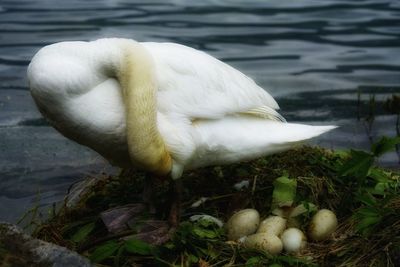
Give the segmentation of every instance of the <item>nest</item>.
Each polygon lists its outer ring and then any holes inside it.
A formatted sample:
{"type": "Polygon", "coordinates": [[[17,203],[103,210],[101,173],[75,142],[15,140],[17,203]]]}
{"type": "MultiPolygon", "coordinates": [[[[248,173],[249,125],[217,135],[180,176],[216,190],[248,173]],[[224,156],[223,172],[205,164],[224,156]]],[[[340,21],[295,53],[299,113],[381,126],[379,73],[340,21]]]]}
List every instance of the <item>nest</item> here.
{"type": "MultiPolygon", "coordinates": [[[[375,192],[378,182],[367,175],[364,179],[341,174],[339,169],[348,161],[349,153],[336,152],[316,147],[304,147],[244,163],[200,169],[184,175],[183,213],[180,226],[171,240],[161,245],[151,246],[144,243],[129,241],[125,237],[136,233],[134,228],[118,234],[108,232],[100,218],[100,213],[108,209],[140,201],[143,182],[146,177],[143,173],[125,169],[115,176],[101,175],[84,190],[72,208],[67,202],[46,222],[40,222],[34,233],[36,237],[70,248],[105,266],[253,266],[400,266],[400,217],[399,172],[373,167],[373,170],[389,181],[379,193],[375,192]],[[237,210],[251,207],[257,209],[266,218],[271,212],[271,199],[274,179],[283,175],[297,179],[297,188],[296,201],[313,203],[320,208],[326,208],[336,212],[340,225],[331,238],[322,242],[309,242],[306,249],[295,255],[282,253],[276,257],[261,251],[249,250],[233,242],[227,241],[224,230],[206,222],[190,222],[189,217],[194,214],[208,214],[225,221],[237,210]],[[249,186],[238,191],[232,185],[247,179],[249,186]],[[202,203],[196,207],[191,207],[192,203],[204,198],[202,203]],[[100,249],[103,249],[103,257],[98,257],[100,249]]],[[[157,186],[156,220],[167,219],[169,184],[161,181],[157,186]]],[[[311,214],[305,214],[304,222],[308,220],[311,214]]],[[[304,223],[303,231],[308,227],[304,223]]]]}

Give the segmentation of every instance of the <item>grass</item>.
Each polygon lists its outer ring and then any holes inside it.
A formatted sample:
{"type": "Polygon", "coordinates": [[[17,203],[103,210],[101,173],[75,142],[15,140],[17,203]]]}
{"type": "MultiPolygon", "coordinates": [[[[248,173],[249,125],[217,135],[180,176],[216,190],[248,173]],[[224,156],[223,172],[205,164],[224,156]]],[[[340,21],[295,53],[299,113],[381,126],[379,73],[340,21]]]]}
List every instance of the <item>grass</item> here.
{"type": "MultiPolygon", "coordinates": [[[[171,240],[161,246],[152,246],[139,240],[126,238],[137,232],[138,223],[118,235],[109,233],[100,218],[99,213],[110,208],[140,201],[145,174],[125,169],[117,176],[104,176],[95,183],[73,208],[68,208],[66,204],[51,218],[39,226],[33,234],[37,237],[76,250],[101,266],[303,266],[399,266],[400,260],[400,177],[398,172],[375,167],[374,163],[379,156],[394,148],[399,139],[383,138],[373,146],[371,152],[353,151],[331,151],[316,147],[304,147],[245,163],[201,169],[184,174],[183,213],[180,226],[171,240]],[[193,223],[188,218],[194,214],[209,214],[226,222],[234,211],[245,208],[256,208],[264,218],[270,214],[273,191],[273,182],[280,176],[286,176],[297,180],[296,203],[313,203],[319,208],[327,208],[336,212],[340,226],[329,241],[315,243],[309,242],[307,247],[301,254],[293,255],[283,253],[277,256],[273,256],[261,251],[246,249],[234,242],[226,240],[225,230],[208,221],[202,220],[193,223]],[[248,179],[250,186],[239,191],[233,188],[233,184],[248,179]],[[208,200],[195,209],[190,204],[205,196],[208,200]]],[[[156,219],[167,219],[169,189],[167,183],[160,182],[157,186],[156,219]]],[[[311,211],[300,218],[303,230],[307,227],[306,223],[312,215],[311,211]]],[[[143,219],[147,218],[148,214],[143,214],[143,219]]]]}

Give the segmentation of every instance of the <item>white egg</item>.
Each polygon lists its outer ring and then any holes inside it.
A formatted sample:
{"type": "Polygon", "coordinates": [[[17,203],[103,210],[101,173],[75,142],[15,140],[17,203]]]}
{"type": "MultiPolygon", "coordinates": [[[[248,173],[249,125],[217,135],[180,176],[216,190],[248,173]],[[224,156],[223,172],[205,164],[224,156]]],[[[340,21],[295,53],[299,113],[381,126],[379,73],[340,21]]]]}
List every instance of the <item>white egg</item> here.
{"type": "Polygon", "coordinates": [[[297,252],[306,246],[306,238],[303,232],[300,230],[296,228],[288,228],[283,232],[281,236],[281,240],[283,244],[283,248],[288,252],[297,252]]]}
{"type": "Polygon", "coordinates": [[[267,252],[274,255],[278,254],[282,251],[283,247],[282,242],[277,236],[266,233],[257,233],[252,235],[248,236],[244,239],[243,243],[245,247],[255,249],[259,249],[267,252]]]}
{"type": "Polygon", "coordinates": [[[327,240],[336,229],[338,224],[336,216],[332,211],[325,209],[321,209],[314,215],[312,219],[308,228],[308,235],[311,239],[317,241],[327,240]]]}
{"type": "Polygon", "coordinates": [[[257,229],[259,225],[260,221],[260,217],[258,211],[254,209],[244,209],[234,214],[228,221],[226,225],[228,234],[228,239],[234,241],[244,236],[250,235],[254,233],[257,229]]]}
{"type": "Polygon", "coordinates": [[[283,232],[286,227],[286,224],[287,220],[279,216],[270,216],[261,222],[257,231],[257,233],[267,233],[273,235],[279,236],[283,232]]]}

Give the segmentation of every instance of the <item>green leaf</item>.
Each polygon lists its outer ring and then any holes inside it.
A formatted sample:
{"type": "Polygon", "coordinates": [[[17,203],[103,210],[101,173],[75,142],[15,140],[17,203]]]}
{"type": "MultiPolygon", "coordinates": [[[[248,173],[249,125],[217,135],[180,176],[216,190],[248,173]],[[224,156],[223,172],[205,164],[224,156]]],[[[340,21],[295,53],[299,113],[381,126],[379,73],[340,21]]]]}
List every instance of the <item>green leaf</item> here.
{"type": "Polygon", "coordinates": [[[130,239],[125,242],[124,246],[127,252],[128,251],[130,253],[144,255],[151,255],[153,247],[149,244],[143,241],[136,239],[130,239]]]}
{"type": "Polygon", "coordinates": [[[214,223],[213,221],[206,219],[201,219],[197,222],[200,226],[204,227],[208,227],[213,225],[214,223]]]}
{"type": "Polygon", "coordinates": [[[380,216],[378,212],[373,208],[370,208],[367,207],[359,209],[355,215],[357,218],[370,217],[375,217],[380,216]]]}
{"type": "Polygon", "coordinates": [[[371,150],[376,157],[378,157],[382,155],[395,149],[396,145],[399,144],[400,144],[400,137],[397,137],[391,138],[383,136],[380,140],[372,145],[371,150]]]}
{"type": "Polygon", "coordinates": [[[363,207],[356,211],[356,212],[353,216],[357,223],[356,228],[357,231],[363,234],[368,234],[373,228],[376,224],[380,223],[383,217],[384,210],[377,206],[366,206],[368,207],[363,207]]]}
{"type": "Polygon", "coordinates": [[[110,241],[96,248],[93,253],[89,257],[92,262],[98,263],[108,258],[114,254],[119,248],[121,245],[115,241],[110,241]]]}
{"type": "Polygon", "coordinates": [[[186,253],[188,261],[190,262],[188,263],[195,263],[199,262],[199,258],[192,254],[188,254],[186,253]]]}
{"type": "Polygon", "coordinates": [[[290,217],[296,217],[305,213],[305,215],[309,216],[310,214],[315,212],[318,210],[317,207],[317,206],[310,202],[304,201],[302,201],[300,205],[296,206],[291,212],[289,216],[290,217]]]}
{"type": "Polygon", "coordinates": [[[387,172],[381,169],[377,168],[371,168],[368,176],[375,180],[376,182],[380,182],[385,183],[391,182],[390,176],[390,172],[387,172]]]}
{"type": "Polygon", "coordinates": [[[114,266],[120,266],[120,262],[122,257],[122,255],[124,251],[124,246],[120,246],[118,249],[118,250],[114,258],[114,266]]]}
{"type": "Polygon", "coordinates": [[[387,189],[391,187],[390,186],[389,183],[382,183],[380,182],[376,184],[374,188],[374,194],[383,195],[384,195],[387,189]]]}
{"type": "Polygon", "coordinates": [[[356,228],[357,231],[363,233],[361,234],[365,234],[370,231],[371,231],[372,228],[382,220],[383,219],[379,216],[374,216],[372,217],[365,217],[360,220],[357,225],[356,228]]]}
{"type": "Polygon", "coordinates": [[[217,237],[218,235],[215,231],[198,227],[194,227],[193,229],[193,233],[197,235],[198,237],[203,238],[208,238],[212,239],[217,237]]]}
{"type": "Polygon", "coordinates": [[[256,257],[252,257],[247,260],[245,264],[245,265],[250,267],[251,266],[259,266],[260,262],[261,264],[263,260],[262,257],[258,256],[254,256],[256,257]]]}
{"type": "Polygon", "coordinates": [[[82,241],[92,232],[95,227],[95,223],[93,222],[88,224],[87,224],[80,228],[71,238],[72,241],[76,243],[78,243],[82,241]]]}
{"type": "Polygon", "coordinates": [[[273,184],[274,188],[272,196],[272,209],[274,209],[278,207],[287,206],[291,206],[295,198],[296,194],[297,182],[295,179],[291,179],[286,176],[283,176],[276,179],[273,184]]]}
{"type": "Polygon", "coordinates": [[[369,206],[374,206],[377,202],[375,198],[371,194],[367,192],[368,193],[366,193],[362,195],[357,195],[356,199],[360,201],[366,205],[369,206]]]}
{"type": "Polygon", "coordinates": [[[365,178],[368,174],[371,167],[374,161],[374,158],[372,154],[363,151],[351,150],[350,154],[351,158],[344,163],[343,165],[339,170],[339,175],[344,176],[352,176],[361,179],[365,178]]]}

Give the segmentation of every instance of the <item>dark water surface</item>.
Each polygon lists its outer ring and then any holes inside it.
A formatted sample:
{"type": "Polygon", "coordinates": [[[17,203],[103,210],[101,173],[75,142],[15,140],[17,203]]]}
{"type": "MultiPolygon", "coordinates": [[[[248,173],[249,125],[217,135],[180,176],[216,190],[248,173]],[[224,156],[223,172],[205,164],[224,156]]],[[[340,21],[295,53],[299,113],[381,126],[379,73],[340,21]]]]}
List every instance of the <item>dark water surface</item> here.
{"type": "MultiPolygon", "coordinates": [[[[0,0],[0,220],[15,221],[38,197],[44,206],[62,198],[68,185],[91,172],[98,173],[109,166],[97,154],[66,139],[46,124],[36,109],[27,88],[26,68],[35,52],[45,45],[66,40],[91,40],[103,37],[125,37],[143,41],[173,41],[203,50],[236,67],[254,79],[277,99],[281,106],[282,113],[288,120],[313,124],[338,124],[341,128],[320,138],[315,142],[330,147],[340,147],[369,148],[369,142],[362,122],[357,122],[357,91],[361,92],[362,99],[366,101],[371,94],[375,94],[378,106],[372,135],[395,135],[395,117],[384,113],[379,105],[393,93],[400,91],[400,0],[344,1],[335,0],[329,1],[284,0],[278,1],[203,1],[158,1],[82,0],[66,1],[0,0]]],[[[390,154],[382,160],[384,164],[395,166],[397,161],[395,154],[390,154]]]]}

